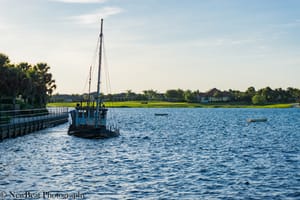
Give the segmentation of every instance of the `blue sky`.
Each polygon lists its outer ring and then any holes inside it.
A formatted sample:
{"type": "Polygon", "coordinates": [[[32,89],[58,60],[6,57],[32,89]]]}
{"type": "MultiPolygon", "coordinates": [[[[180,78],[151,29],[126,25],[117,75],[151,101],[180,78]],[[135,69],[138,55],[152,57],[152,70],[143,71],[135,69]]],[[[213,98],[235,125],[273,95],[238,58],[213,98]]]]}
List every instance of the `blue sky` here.
{"type": "Polygon", "coordinates": [[[163,92],[168,89],[177,89],[177,88],[206,91],[214,87],[224,90],[232,89],[245,90],[251,85],[258,89],[267,86],[274,88],[300,87],[300,81],[298,77],[300,73],[300,1],[294,0],[152,0],[0,0],[0,52],[7,54],[14,63],[25,61],[32,63],[47,62],[50,66],[58,87],[56,92],[63,93],[81,93],[87,91],[86,82],[90,65],[94,63],[94,56],[100,23],[100,17],[104,18],[105,49],[106,55],[105,70],[108,66],[110,76],[111,90],[107,88],[104,73],[102,78],[103,92],[122,92],[130,89],[136,92],[140,92],[147,89],[152,89],[163,92]]]}

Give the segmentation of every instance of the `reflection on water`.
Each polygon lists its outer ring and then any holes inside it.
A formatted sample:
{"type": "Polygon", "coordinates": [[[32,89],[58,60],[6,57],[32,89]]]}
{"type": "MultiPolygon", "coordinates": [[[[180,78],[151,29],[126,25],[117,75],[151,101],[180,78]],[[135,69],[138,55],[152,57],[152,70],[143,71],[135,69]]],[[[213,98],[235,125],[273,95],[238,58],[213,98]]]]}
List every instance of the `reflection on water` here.
{"type": "Polygon", "coordinates": [[[63,194],[84,194],[85,199],[103,199],[107,198],[126,199],[136,198],[163,199],[221,199],[225,198],[244,199],[296,199],[300,197],[300,132],[299,109],[114,109],[115,117],[121,127],[121,137],[104,140],[90,140],[67,136],[68,123],[63,125],[13,139],[7,139],[0,143],[0,192],[21,192],[30,191],[34,193],[49,192],[63,194]],[[246,123],[247,118],[267,117],[269,122],[257,123],[246,123]],[[168,113],[168,116],[155,116],[154,113],[168,113]]]}

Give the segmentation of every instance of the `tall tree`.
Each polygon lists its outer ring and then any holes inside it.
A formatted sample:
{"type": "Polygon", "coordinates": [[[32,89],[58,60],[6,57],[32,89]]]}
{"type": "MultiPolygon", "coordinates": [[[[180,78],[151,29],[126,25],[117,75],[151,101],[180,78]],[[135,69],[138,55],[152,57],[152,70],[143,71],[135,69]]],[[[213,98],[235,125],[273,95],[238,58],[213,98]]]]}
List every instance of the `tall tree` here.
{"type": "Polygon", "coordinates": [[[249,102],[250,104],[252,102],[252,98],[256,93],[256,91],[254,87],[252,86],[250,87],[246,90],[244,95],[245,101],[249,102]]]}
{"type": "Polygon", "coordinates": [[[165,95],[167,99],[167,100],[172,101],[184,101],[184,91],[180,89],[174,90],[176,89],[170,89],[172,90],[167,90],[165,94],[165,95]]]}
{"type": "Polygon", "coordinates": [[[184,100],[187,102],[196,102],[197,100],[197,92],[192,92],[191,90],[187,90],[185,91],[184,92],[184,100]]]}
{"type": "Polygon", "coordinates": [[[6,55],[2,53],[0,53],[0,68],[3,67],[7,66],[10,62],[10,61],[7,55],[6,55]]]}
{"type": "Polygon", "coordinates": [[[53,92],[54,88],[55,90],[56,88],[55,80],[52,79],[52,75],[53,74],[49,73],[50,65],[49,67],[47,63],[38,63],[33,67],[34,71],[33,73],[34,77],[33,79],[34,81],[35,91],[36,93],[35,98],[35,103],[39,106],[44,107],[46,104],[49,97],[53,92]]]}
{"type": "Polygon", "coordinates": [[[8,67],[10,63],[9,57],[4,54],[0,53],[0,98],[6,96],[7,96],[7,92],[9,88],[8,88],[7,84],[8,78],[9,69],[8,67]]]}
{"type": "Polygon", "coordinates": [[[15,104],[17,96],[23,98],[24,102],[33,106],[38,107],[43,107],[45,106],[49,96],[51,95],[56,87],[55,80],[54,81],[52,75],[49,71],[50,67],[45,63],[39,63],[33,66],[25,62],[20,63],[16,65],[10,63],[9,57],[4,54],[0,53],[0,98],[4,98],[3,97],[12,99],[15,104]]]}
{"type": "MultiPolygon", "coordinates": [[[[33,85],[32,80],[30,76],[30,70],[34,69],[33,68],[32,65],[29,64],[25,62],[22,62],[15,66],[19,69],[24,73],[20,74],[20,86],[19,84],[20,90],[23,92],[21,93],[23,100],[24,98],[25,103],[29,103],[30,96],[32,95],[33,85]]],[[[33,96],[32,98],[34,98],[33,96]]]]}
{"type": "Polygon", "coordinates": [[[152,90],[144,90],[143,93],[148,100],[156,100],[158,98],[158,94],[157,91],[150,89],[152,90]]]}
{"type": "Polygon", "coordinates": [[[252,103],[256,105],[262,105],[267,103],[266,97],[262,95],[258,94],[257,94],[253,96],[252,99],[252,103]]]}
{"type": "Polygon", "coordinates": [[[267,88],[264,88],[258,91],[259,94],[265,98],[267,102],[274,102],[275,96],[273,90],[269,87],[265,87],[267,88]]]}

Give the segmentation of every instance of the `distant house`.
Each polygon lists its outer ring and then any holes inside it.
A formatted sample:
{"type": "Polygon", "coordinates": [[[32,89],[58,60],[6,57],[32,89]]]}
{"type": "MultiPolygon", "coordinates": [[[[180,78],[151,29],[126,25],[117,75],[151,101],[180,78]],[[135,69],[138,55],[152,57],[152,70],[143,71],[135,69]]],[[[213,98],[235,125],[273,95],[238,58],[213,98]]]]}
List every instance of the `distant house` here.
{"type": "Polygon", "coordinates": [[[202,103],[220,102],[227,102],[231,100],[231,96],[230,93],[225,91],[223,92],[215,88],[212,89],[205,93],[199,93],[197,99],[202,103]]]}

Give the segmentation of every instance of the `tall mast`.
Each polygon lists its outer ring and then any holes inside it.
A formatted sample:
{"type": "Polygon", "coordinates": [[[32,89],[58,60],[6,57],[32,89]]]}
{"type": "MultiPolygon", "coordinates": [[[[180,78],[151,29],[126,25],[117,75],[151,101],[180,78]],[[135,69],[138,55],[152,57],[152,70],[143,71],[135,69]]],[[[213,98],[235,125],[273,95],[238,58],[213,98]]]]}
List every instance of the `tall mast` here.
{"type": "Polygon", "coordinates": [[[96,108],[96,116],[95,125],[96,129],[98,127],[99,117],[100,100],[100,86],[101,80],[100,82],[101,70],[102,53],[102,48],[103,32],[103,19],[101,19],[101,24],[100,37],[99,54],[99,58],[98,75],[97,91],[96,108]]]}

